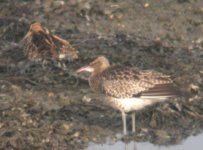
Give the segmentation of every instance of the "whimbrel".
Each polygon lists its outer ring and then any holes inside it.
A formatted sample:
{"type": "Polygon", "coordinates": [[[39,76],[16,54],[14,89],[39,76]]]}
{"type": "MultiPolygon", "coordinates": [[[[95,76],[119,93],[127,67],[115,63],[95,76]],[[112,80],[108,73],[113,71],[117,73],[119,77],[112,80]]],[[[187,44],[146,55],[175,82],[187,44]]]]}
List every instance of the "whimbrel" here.
{"type": "Polygon", "coordinates": [[[77,70],[77,73],[86,71],[87,72],[91,72],[91,76],[89,78],[89,84],[92,89],[100,95],[101,95],[105,103],[121,111],[123,124],[123,133],[127,135],[126,122],[126,113],[132,112],[132,131],[135,132],[135,111],[142,109],[147,106],[158,102],[162,102],[169,99],[177,96],[178,94],[169,75],[166,75],[162,73],[151,70],[141,70],[137,68],[133,68],[124,66],[115,65],[111,65],[105,56],[100,56],[88,65],[77,70]]]}

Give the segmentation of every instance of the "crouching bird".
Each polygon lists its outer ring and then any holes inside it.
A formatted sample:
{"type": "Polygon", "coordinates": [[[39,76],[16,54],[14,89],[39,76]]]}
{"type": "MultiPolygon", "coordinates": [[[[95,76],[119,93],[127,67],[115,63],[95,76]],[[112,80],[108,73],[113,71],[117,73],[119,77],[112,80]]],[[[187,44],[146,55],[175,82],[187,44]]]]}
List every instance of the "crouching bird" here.
{"type": "Polygon", "coordinates": [[[25,58],[26,56],[29,60],[36,61],[49,59],[56,60],[64,60],[73,61],[78,59],[78,51],[74,48],[72,46],[67,40],[63,39],[58,36],[53,34],[44,26],[39,22],[35,22],[31,24],[29,30],[25,36],[22,41],[22,47],[24,52],[25,58]]]}
{"type": "Polygon", "coordinates": [[[177,97],[179,95],[178,92],[174,86],[172,81],[169,75],[162,74],[162,73],[151,70],[141,70],[137,68],[133,68],[124,66],[115,65],[111,65],[105,56],[100,56],[88,65],[77,70],[76,73],[85,72],[91,72],[89,79],[89,84],[93,91],[97,92],[102,98],[106,104],[112,107],[121,111],[123,124],[123,132],[125,136],[127,134],[126,121],[126,113],[132,112],[132,131],[135,132],[135,111],[142,109],[147,106],[159,102],[163,102],[171,98],[177,97]]]}

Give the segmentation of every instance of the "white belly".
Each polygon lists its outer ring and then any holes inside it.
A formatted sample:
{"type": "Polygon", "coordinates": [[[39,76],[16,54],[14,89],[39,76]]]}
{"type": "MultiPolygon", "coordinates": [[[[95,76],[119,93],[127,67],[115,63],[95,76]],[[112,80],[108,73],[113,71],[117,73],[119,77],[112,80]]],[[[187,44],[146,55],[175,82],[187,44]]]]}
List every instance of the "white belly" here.
{"type": "Polygon", "coordinates": [[[123,98],[125,99],[119,98],[111,98],[109,96],[106,100],[107,103],[109,104],[113,107],[120,110],[127,112],[143,109],[145,107],[149,105],[151,105],[158,102],[166,100],[167,99],[149,99],[133,98],[123,98]]]}

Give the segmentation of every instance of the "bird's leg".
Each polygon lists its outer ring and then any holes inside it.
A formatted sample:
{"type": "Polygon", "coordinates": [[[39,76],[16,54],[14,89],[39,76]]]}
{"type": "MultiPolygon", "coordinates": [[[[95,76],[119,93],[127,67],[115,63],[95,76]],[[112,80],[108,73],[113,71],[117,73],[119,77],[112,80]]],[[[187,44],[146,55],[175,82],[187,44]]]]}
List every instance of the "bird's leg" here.
{"type": "Polygon", "coordinates": [[[123,124],[123,134],[126,135],[127,133],[126,120],[126,115],[124,111],[121,111],[123,124]]]}
{"type": "Polygon", "coordinates": [[[135,113],[134,111],[131,115],[132,119],[132,131],[134,134],[135,130],[135,113]]]}

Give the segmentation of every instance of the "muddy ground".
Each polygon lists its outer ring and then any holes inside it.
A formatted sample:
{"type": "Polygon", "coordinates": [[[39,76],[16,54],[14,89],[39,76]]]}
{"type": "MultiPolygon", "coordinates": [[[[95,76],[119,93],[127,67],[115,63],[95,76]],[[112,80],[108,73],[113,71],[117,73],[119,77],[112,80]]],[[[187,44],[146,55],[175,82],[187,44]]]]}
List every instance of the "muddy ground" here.
{"type": "Polygon", "coordinates": [[[122,124],[119,112],[99,103],[94,93],[90,90],[85,76],[76,76],[73,74],[74,70],[86,64],[99,55],[106,55],[112,63],[138,67],[144,69],[154,69],[171,75],[178,87],[189,92],[190,96],[184,96],[176,100],[173,100],[163,104],[157,104],[137,113],[136,120],[136,126],[137,134],[130,137],[129,140],[146,141],[161,145],[177,144],[189,136],[197,134],[201,132],[203,125],[203,83],[203,5],[202,0],[156,0],[152,1],[132,0],[107,0],[103,1],[89,0],[57,0],[43,1],[37,0],[33,1],[25,0],[0,0],[0,121],[0,149],[66,149],[70,150],[83,149],[88,146],[88,142],[104,143],[107,137],[112,137],[112,141],[117,140],[115,135],[122,132],[122,124]],[[79,60],[74,62],[66,62],[67,70],[51,66],[43,67],[40,63],[26,69],[24,65],[30,62],[23,55],[20,42],[28,30],[29,26],[33,21],[39,21],[54,33],[68,40],[79,52],[79,60]]]}

